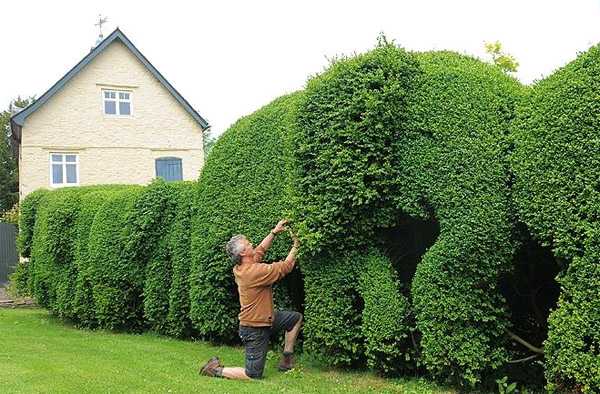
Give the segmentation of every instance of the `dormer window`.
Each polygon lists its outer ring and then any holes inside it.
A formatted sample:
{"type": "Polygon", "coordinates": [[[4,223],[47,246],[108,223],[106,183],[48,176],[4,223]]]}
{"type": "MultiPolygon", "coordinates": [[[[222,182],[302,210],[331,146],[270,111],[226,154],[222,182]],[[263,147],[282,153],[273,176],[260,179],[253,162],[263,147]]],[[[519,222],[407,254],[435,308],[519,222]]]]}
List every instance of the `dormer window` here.
{"type": "Polygon", "coordinates": [[[105,115],[122,116],[131,116],[131,92],[126,91],[110,90],[102,90],[103,94],[104,112],[105,115]]]}

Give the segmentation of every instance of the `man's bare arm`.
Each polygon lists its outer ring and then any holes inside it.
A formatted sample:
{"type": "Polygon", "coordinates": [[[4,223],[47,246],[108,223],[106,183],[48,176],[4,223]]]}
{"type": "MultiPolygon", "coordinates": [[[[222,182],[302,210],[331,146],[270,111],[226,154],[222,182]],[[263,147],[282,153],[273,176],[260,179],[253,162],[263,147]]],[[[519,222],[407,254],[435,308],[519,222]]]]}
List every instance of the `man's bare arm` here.
{"type": "Polygon", "coordinates": [[[273,242],[274,238],[275,235],[280,233],[286,230],[286,226],[288,222],[287,220],[280,220],[275,227],[262,241],[258,246],[258,247],[262,248],[265,252],[269,249],[273,242]]]}
{"type": "Polygon", "coordinates": [[[299,241],[296,235],[292,233],[293,245],[288,254],[288,255],[285,260],[287,262],[292,262],[292,264],[295,264],[299,246],[299,241]]]}

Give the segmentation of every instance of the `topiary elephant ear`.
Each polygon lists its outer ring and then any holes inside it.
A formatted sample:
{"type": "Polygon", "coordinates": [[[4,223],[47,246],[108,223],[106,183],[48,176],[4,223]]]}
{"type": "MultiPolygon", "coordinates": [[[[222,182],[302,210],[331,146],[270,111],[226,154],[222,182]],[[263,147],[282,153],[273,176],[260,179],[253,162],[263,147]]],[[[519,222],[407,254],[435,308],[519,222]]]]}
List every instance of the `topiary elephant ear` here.
{"type": "MultiPolygon", "coordinates": [[[[479,381],[484,373],[497,368],[506,360],[504,330],[508,324],[504,301],[497,288],[498,277],[509,268],[515,244],[511,238],[507,162],[509,124],[521,93],[520,84],[495,67],[448,51],[412,55],[390,44],[384,43],[369,53],[334,63],[329,70],[309,82],[298,111],[298,131],[295,135],[295,155],[299,170],[297,215],[312,256],[304,265],[306,296],[306,346],[335,363],[351,364],[359,361],[365,351],[374,364],[372,356],[382,350],[392,357],[392,348],[375,349],[370,345],[393,337],[406,338],[408,331],[406,316],[400,317],[401,332],[356,327],[371,322],[371,296],[365,289],[374,265],[380,264],[381,273],[390,272],[386,258],[356,258],[360,256],[377,255],[366,251],[373,246],[383,246],[376,235],[397,225],[406,216],[440,221],[440,236],[418,265],[411,290],[417,328],[422,333],[423,361],[432,374],[473,385],[479,381]]],[[[382,291],[390,292],[390,305],[406,305],[397,287],[395,274],[389,274],[382,291]]]]}
{"type": "Polygon", "coordinates": [[[552,390],[594,392],[600,391],[600,258],[600,45],[597,45],[549,77],[537,83],[532,87],[513,127],[515,148],[511,163],[515,175],[514,196],[520,218],[526,223],[533,234],[545,244],[551,245],[556,256],[564,262],[563,272],[559,276],[561,291],[558,307],[549,317],[549,334],[544,346],[546,361],[546,376],[552,390]]]}

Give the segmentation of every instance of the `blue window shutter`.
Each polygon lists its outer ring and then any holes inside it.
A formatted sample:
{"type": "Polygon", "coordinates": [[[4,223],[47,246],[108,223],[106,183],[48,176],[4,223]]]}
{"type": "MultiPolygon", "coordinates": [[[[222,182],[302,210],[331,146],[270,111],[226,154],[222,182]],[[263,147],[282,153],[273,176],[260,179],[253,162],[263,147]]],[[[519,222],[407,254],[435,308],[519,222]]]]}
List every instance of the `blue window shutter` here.
{"type": "Polygon", "coordinates": [[[182,174],[182,161],[180,158],[170,157],[162,157],[155,160],[156,176],[161,177],[167,181],[180,181],[183,179],[182,174]]]}

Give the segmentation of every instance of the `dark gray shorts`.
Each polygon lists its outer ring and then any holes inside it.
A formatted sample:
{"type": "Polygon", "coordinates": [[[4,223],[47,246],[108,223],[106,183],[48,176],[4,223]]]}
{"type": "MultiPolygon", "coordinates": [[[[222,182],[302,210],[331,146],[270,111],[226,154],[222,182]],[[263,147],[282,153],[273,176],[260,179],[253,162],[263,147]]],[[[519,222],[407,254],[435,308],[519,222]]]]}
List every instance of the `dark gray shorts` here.
{"type": "Polygon", "coordinates": [[[240,338],[245,347],[245,371],[248,376],[252,378],[261,378],[264,370],[269,342],[271,335],[282,330],[290,331],[302,316],[299,312],[289,311],[276,311],[272,327],[257,327],[239,326],[239,333],[240,338]]]}

